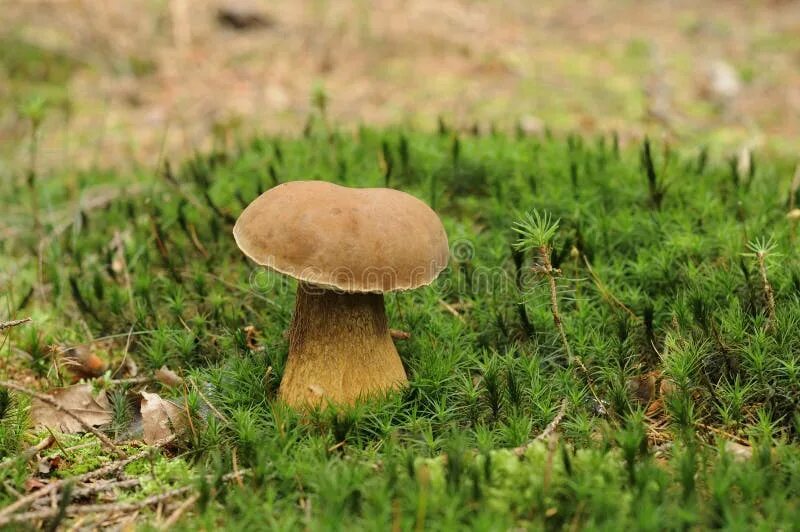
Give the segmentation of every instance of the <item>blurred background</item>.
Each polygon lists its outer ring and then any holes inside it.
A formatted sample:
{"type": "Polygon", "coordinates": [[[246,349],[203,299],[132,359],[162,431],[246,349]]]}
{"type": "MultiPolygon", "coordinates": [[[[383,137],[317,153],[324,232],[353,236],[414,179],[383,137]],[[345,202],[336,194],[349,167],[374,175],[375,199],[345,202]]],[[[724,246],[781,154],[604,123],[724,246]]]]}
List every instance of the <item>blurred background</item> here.
{"type": "Polygon", "coordinates": [[[598,0],[571,2],[516,0],[308,0],[304,1],[208,0],[0,0],[0,173],[7,175],[26,163],[35,127],[39,168],[146,165],[208,147],[216,139],[262,131],[299,134],[314,107],[324,108],[327,119],[342,126],[404,124],[434,129],[440,117],[455,128],[521,130],[534,135],[547,126],[557,131],[619,132],[623,139],[648,134],[684,143],[707,144],[725,150],[749,148],[792,152],[800,142],[800,1],[674,0],[670,1],[598,0]]]}

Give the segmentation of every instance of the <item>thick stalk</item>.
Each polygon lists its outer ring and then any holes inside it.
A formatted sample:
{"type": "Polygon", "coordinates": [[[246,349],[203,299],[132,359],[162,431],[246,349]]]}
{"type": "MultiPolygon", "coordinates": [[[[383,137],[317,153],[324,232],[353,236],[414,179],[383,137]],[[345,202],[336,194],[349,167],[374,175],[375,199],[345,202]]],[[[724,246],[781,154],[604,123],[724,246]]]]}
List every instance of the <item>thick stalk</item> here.
{"type": "Polygon", "coordinates": [[[383,294],[361,293],[343,293],[300,282],[297,292],[295,311],[289,335],[290,345],[288,360],[280,388],[280,397],[290,405],[296,407],[332,404],[353,404],[361,399],[382,394],[404,386],[407,382],[405,371],[390,335],[384,308],[383,294]]]}

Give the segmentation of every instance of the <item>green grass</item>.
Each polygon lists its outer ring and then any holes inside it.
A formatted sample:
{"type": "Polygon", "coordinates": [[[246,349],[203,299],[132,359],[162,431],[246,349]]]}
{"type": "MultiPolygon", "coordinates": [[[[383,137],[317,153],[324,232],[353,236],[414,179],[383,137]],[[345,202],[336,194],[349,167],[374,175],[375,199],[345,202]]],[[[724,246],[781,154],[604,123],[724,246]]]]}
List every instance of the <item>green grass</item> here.
{"type": "MultiPolygon", "coordinates": [[[[611,138],[468,136],[363,129],[353,135],[315,125],[303,139],[259,138],[198,156],[159,175],[146,171],[128,177],[98,172],[37,177],[36,187],[43,229],[39,238],[30,214],[31,192],[22,179],[0,183],[3,230],[14,236],[0,240],[0,266],[13,273],[0,301],[10,316],[33,315],[35,323],[14,331],[2,350],[11,372],[24,370],[57,384],[46,346],[113,334],[112,368],[120,363],[130,328],[130,354],[144,374],[167,364],[188,379],[186,391],[149,386],[163,395],[186,400],[194,420],[174,459],[193,468],[196,478],[216,479],[237,465],[253,469],[242,487],[213,480],[198,480],[200,500],[177,528],[380,529],[483,530],[585,528],[592,529],[793,528],[800,505],[800,414],[800,262],[786,216],[793,161],[760,159],[742,172],[718,153],[648,144],[619,149],[611,138]],[[432,287],[386,297],[390,326],[412,334],[396,343],[412,383],[407,390],[377,403],[301,416],[274,401],[286,354],[295,283],[254,267],[237,248],[231,235],[232,221],[251,199],[277,182],[319,178],[353,186],[389,186],[408,191],[434,206],[443,219],[453,250],[450,265],[432,287]],[[546,275],[534,272],[544,243],[556,275],[558,308],[567,343],[555,328],[546,275]],[[567,410],[557,441],[535,443],[519,458],[510,449],[528,442],[545,428],[566,400],[567,410]],[[724,449],[733,437],[752,445],[752,458],[740,460],[724,449]],[[775,305],[771,311],[760,267],[761,258],[775,305]],[[257,348],[248,345],[245,326],[256,327],[257,348]],[[567,344],[586,372],[567,356],[567,344]],[[447,311],[442,301],[459,309],[459,317],[447,311]],[[204,404],[208,397],[224,420],[204,404]],[[39,245],[43,268],[36,272],[39,245]]],[[[13,393],[0,423],[0,454],[11,455],[24,447],[25,403],[13,393]]],[[[168,484],[187,477],[184,466],[159,464],[141,470],[168,484]]],[[[28,473],[23,465],[0,472],[18,490],[28,473]]],[[[114,413],[120,422],[129,419],[122,401],[114,413]]],[[[15,498],[4,490],[0,502],[15,498]]]]}

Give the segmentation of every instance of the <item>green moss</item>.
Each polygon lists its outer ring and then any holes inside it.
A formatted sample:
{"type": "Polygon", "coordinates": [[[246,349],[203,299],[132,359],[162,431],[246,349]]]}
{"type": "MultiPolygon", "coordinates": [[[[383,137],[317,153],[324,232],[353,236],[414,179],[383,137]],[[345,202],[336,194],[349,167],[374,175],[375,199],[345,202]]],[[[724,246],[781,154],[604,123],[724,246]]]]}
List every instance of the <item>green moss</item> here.
{"type": "MultiPolygon", "coordinates": [[[[431,530],[583,527],[589,529],[792,528],[800,494],[800,435],[796,399],[800,390],[800,260],[786,216],[789,184],[796,162],[756,152],[750,170],[723,153],[656,143],[616,148],[613,137],[458,135],[445,126],[441,135],[395,130],[345,132],[315,124],[304,138],[266,137],[228,143],[164,172],[131,176],[94,172],[71,177],[87,195],[99,189],[120,191],[106,206],[88,210],[44,249],[41,277],[48,288],[46,304],[32,299],[25,310],[38,317],[35,333],[12,330],[8,341],[38,355],[22,362],[47,374],[46,344],[116,333],[108,357],[121,357],[131,325],[135,329],[127,353],[145,373],[167,364],[187,378],[187,389],[153,389],[166,397],[187,398],[193,418],[180,458],[157,455],[128,466],[125,474],[142,478],[142,488],[120,496],[135,499],[191,482],[201,497],[177,528],[378,529],[424,527],[431,530]],[[353,186],[393,186],[436,205],[454,247],[450,264],[433,286],[386,297],[390,325],[411,335],[396,343],[412,383],[408,390],[368,405],[300,417],[275,401],[284,366],[295,284],[277,275],[264,274],[242,257],[231,236],[231,222],[250,200],[279,181],[322,178],[353,186]],[[584,361],[591,379],[570,360],[554,325],[548,283],[532,273],[541,241],[551,244],[560,315],[571,350],[584,361]],[[521,459],[507,450],[536,436],[553,418],[564,400],[569,405],[556,444],[534,444],[521,459]],[[742,461],[727,455],[720,430],[753,444],[753,458],[742,461]],[[775,303],[774,314],[767,302],[757,254],[746,244],[769,241],[765,266],[775,303]],[[131,288],[112,260],[115,234],[121,234],[131,288]],[[560,220],[556,229],[536,235],[534,211],[560,220]],[[653,374],[657,388],[672,390],[655,404],[642,385],[653,374]],[[218,480],[235,466],[251,470],[241,485],[218,480]],[[512,227],[529,218],[523,247],[512,227]],[[674,442],[665,454],[655,452],[655,443],[674,442]],[[392,160],[390,174],[379,160],[392,160]]],[[[14,219],[24,229],[0,243],[3,260],[14,261],[25,283],[38,278],[35,234],[22,216],[14,219]]],[[[73,192],[55,175],[36,192],[58,220],[75,220],[73,192]]],[[[97,445],[77,453],[59,475],[76,475],[110,459],[97,445]]],[[[24,213],[31,190],[0,181],[0,207],[24,213]]],[[[19,452],[25,422],[5,416],[2,423],[6,453],[19,452]]],[[[26,474],[24,467],[9,470],[12,485],[20,486],[26,474]]]]}

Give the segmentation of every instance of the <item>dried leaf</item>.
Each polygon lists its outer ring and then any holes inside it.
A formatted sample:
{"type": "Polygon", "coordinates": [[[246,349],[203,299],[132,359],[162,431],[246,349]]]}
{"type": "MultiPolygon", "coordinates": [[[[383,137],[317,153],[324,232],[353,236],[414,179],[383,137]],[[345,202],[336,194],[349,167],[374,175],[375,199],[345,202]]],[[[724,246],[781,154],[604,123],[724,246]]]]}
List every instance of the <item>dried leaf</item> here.
{"type": "MultiPolygon", "coordinates": [[[[54,390],[48,393],[61,407],[70,411],[80,418],[87,424],[93,427],[105,425],[111,422],[112,416],[110,406],[105,392],[101,391],[94,397],[92,385],[84,383],[54,390]]],[[[78,433],[85,432],[82,426],[78,422],[49,404],[34,398],[32,402],[31,417],[35,427],[47,427],[58,430],[63,433],[78,433]]]]}
{"type": "Polygon", "coordinates": [[[146,443],[151,444],[175,434],[180,434],[186,429],[187,425],[186,415],[182,408],[170,401],[165,400],[157,394],[141,391],[142,400],[140,406],[143,429],[143,438],[146,443]]]}
{"type": "Polygon", "coordinates": [[[183,379],[173,371],[166,367],[167,366],[163,366],[155,372],[155,377],[158,381],[166,386],[171,387],[177,387],[183,383],[183,379]]]}

